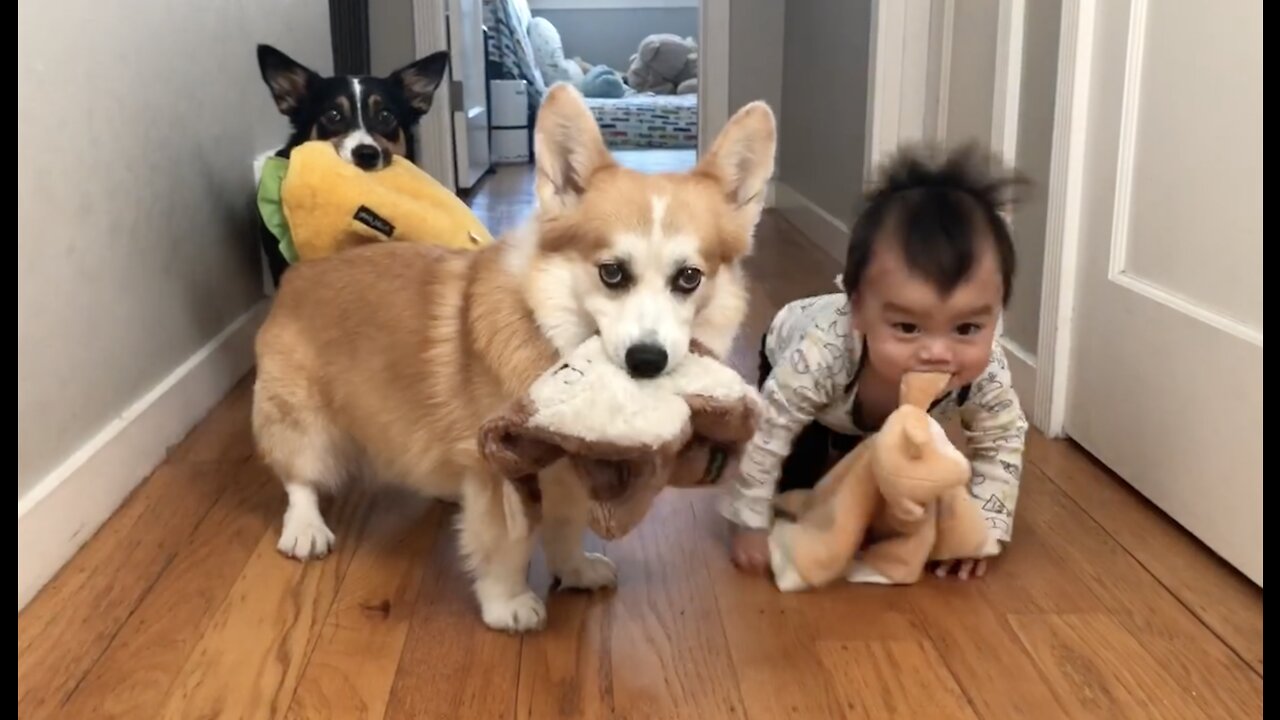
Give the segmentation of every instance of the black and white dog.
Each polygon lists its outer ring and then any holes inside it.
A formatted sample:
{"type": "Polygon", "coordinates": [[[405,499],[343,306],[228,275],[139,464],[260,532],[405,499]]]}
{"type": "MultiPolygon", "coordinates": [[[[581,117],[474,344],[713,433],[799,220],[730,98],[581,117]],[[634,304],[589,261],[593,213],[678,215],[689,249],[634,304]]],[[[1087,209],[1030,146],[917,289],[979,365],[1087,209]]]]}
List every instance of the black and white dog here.
{"type": "MultiPolygon", "coordinates": [[[[414,131],[421,117],[430,110],[435,93],[444,78],[448,65],[448,51],[436,52],[409,64],[384,77],[350,76],[323,77],[270,45],[258,45],[257,52],[260,71],[279,111],[289,119],[293,133],[275,155],[288,158],[294,147],[311,140],[329,140],[343,159],[365,170],[375,170],[386,166],[396,154],[416,162],[414,131]]],[[[260,227],[273,283],[277,285],[288,264],[268,231],[260,227]]]]}

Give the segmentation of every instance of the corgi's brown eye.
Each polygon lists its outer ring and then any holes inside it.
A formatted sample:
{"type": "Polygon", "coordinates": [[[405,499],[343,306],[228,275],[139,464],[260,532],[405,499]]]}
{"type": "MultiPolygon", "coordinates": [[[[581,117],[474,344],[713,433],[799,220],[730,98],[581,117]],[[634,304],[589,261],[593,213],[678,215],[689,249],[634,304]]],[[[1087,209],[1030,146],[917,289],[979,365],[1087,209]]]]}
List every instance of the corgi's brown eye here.
{"type": "Polygon", "coordinates": [[[377,113],[376,122],[381,126],[385,128],[393,127],[396,123],[395,117],[388,110],[382,110],[377,113]]]}
{"type": "Polygon", "coordinates": [[[703,272],[699,269],[695,267],[684,267],[677,272],[673,279],[673,289],[682,293],[691,293],[699,287],[703,277],[703,272]]]}
{"type": "Polygon", "coordinates": [[[629,276],[626,268],[623,264],[615,262],[606,262],[599,265],[598,270],[601,281],[605,286],[611,289],[619,289],[625,286],[629,280],[629,276]]]}
{"type": "Polygon", "coordinates": [[[323,114],[321,119],[324,123],[332,125],[332,124],[336,124],[341,121],[342,117],[338,110],[330,109],[323,114]]]}

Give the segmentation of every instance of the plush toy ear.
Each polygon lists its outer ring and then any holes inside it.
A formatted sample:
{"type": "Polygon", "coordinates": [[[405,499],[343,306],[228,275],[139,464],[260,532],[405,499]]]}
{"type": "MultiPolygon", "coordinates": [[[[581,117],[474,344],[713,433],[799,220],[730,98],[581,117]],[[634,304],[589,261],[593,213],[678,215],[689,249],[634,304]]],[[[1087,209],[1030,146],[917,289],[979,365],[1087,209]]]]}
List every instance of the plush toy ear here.
{"type": "Polygon", "coordinates": [[[900,404],[913,406],[927,411],[929,407],[945,390],[951,379],[951,374],[939,372],[909,372],[903,375],[900,385],[900,404]]]}
{"type": "Polygon", "coordinates": [[[905,417],[902,424],[903,440],[903,446],[909,457],[913,459],[918,459],[924,456],[926,449],[932,445],[934,441],[928,417],[922,414],[912,413],[905,417]]]}
{"type": "Polygon", "coordinates": [[[526,424],[531,414],[522,404],[511,412],[485,422],[480,429],[478,443],[482,456],[489,465],[506,478],[515,479],[537,474],[541,470],[563,457],[564,451],[561,447],[535,434],[526,432],[526,424]]]}
{"type": "Polygon", "coordinates": [[[653,452],[632,451],[628,448],[611,448],[564,436],[528,426],[532,413],[529,401],[524,401],[504,415],[490,419],[481,426],[478,442],[482,457],[493,469],[513,483],[522,494],[537,501],[536,475],[550,465],[568,456],[592,500],[598,502],[616,501],[627,496],[637,484],[643,482],[656,471],[657,463],[653,452]]]}
{"type": "Polygon", "coordinates": [[[713,442],[704,437],[695,436],[677,453],[667,474],[666,482],[669,487],[691,488],[708,486],[717,484],[723,476],[725,469],[741,451],[741,445],[729,445],[713,442]]]}
{"type": "Polygon", "coordinates": [[[722,400],[709,396],[691,395],[683,397],[690,409],[693,434],[721,444],[736,445],[748,442],[755,433],[759,413],[757,407],[745,398],[729,401],[722,400]]]}
{"type": "Polygon", "coordinates": [[[586,486],[588,494],[593,501],[606,503],[620,501],[631,493],[636,486],[647,481],[656,471],[656,459],[651,455],[636,458],[615,460],[593,459],[576,456],[572,458],[573,465],[586,486]]]}

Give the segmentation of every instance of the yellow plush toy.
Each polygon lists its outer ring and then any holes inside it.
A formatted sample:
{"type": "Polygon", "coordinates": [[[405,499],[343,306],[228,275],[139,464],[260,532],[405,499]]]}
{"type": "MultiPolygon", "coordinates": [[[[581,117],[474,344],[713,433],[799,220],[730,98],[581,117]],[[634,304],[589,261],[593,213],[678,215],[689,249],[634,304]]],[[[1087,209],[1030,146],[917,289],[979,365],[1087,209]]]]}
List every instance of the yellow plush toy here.
{"type": "Polygon", "coordinates": [[[966,490],[971,471],[968,459],[951,443],[941,425],[928,414],[930,404],[946,388],[951,376],[941,373],[908,373],[901,382],[901,404],[886,420],[881,430],[869,437],[833,467],[811,491],[792,491],[778,496],[779,509],[796,519],[776,522],[768,538],[775,584],[786,592],[825,585],[844,575],[849,581],[888,584],[909,584],[917,581],[928,561],[990,557],[1000,552],[999,542],[986,525],[977,504],[966,490]]]}
{"type": "Polygon", "coordinates": [[[289,158],[270,157],[264,165],[258,191],[258,205],[264,222],[279,242],[282,256],[291,263],[328,256],[353,246],[383,241],[405,241],[452,248],[475,249],[493,242],[492,236],[461,199],[407,159],[395,155],[386,168],[367,172],[341,159],[329,141],[311,141],[294,148],[289,158]]]}

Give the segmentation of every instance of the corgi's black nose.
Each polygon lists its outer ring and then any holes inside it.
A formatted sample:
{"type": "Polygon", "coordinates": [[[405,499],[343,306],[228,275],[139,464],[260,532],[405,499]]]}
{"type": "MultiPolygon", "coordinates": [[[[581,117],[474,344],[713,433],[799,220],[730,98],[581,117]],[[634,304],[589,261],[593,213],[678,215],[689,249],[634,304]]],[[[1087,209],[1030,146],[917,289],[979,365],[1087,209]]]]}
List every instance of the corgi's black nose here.
{"type": "Polygon", "coordinates": [[[660,345],[644,343],[630,346],[625,353],[625,361],[628,373],[634,378],[641,379],[653,378],[661,374],[666,368],[668,361],[668,355],[665,349],[660,345]]]}
{"type": "Polygon", "coordinates": [[[372,170],[379,166],[381,159],[381,151],[377,146],[369,144],[362,144],[356,146],[352,151],[352,158],[355,165],[360,168],[366,170],[372,170]]]}

